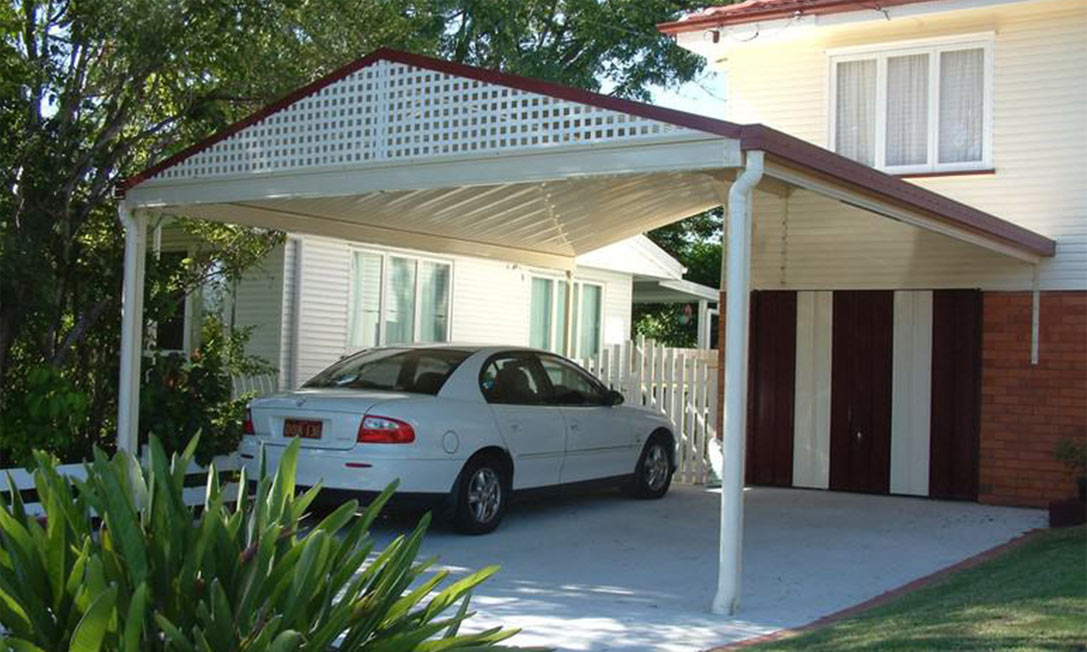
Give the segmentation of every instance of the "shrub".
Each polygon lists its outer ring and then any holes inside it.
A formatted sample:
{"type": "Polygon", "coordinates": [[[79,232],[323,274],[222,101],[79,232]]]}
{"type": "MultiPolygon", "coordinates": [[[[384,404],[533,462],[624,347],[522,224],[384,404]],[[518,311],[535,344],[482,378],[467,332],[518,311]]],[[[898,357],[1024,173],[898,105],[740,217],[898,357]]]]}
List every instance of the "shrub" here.
{"type": "Polygon", "coordinates": [[[347,502],[302,534],[300,520],[319,490],[318,486],[296,497],[294,479],[299,442],[292,442],[274,475],[262,474],[251,497],[227,498],[213,469],[208,475],[206,497],[199,516],[182,502],[183,480],[199,438],[169,461],[159,441],[152,437],[149,469],[122,450],[111,461],[97,448],[85,481],[75,481],[75,490],[56,472],[54,458],[39,452],[33,478],[46,517],[37,520],[26,512],[17,491],[0,510],[0,648],[19,650],[232,652],[325,652],[336,643],[340,650],[440,652],[444,650],[511,649],[495,646],[515,632],[495,629],[472,635],[459,634],[458,627],[466,618],[470,591],[497,570],[493,566],[445,586],[447,572],[428,573],[433,560],[415,561],[429,519],[425,517],[410,535],[398,537],[377,555],[368,528],[395,487],[390,487],[358,517],[356,501],[347,502]]]}
{"type": "Polygon", "coordinates": [[[1054,454],[1056,459],[1062,462],[1069,473],[1076,477],[1080,477],[1087,473],[1087,443],[1082,440],[1072,439],[1063,439],[1058,444],[1054,454]]]}
{"type": "Polygon", "coordinates": [[[10,378],[11,384],[3,389],[3,407],[0,422],[0,467],[27,465],[32,461],[32,449],[45,448],[66,459],[77,458],[81,451],[89,449],[89,441],[93,441],[85,432],[88,428],[90,403],[86,394],[78,389],[67,377],[51,365],[43,364],[29,368],[23,378],[10,378]]]}
{"type": "Polygon", "coordinates": [[[259,357],[246,355],[243,350],[250,336],[250,329],[228,329],[216,316],[209,316],[203,323],[200,346],[187,359],[179,354],[157,354],[146,367],[140,402],[140,426],[141,440],[146,442],[151,432],[160,437],[167,453],[180,452],[198,432],[203,433],[196,454],[197,463],[208,465],[214,456],[234,452],[240,441],[247,397],[234,397],[232,393],[232,376],[270,373],[273,369],[259,357]]]}

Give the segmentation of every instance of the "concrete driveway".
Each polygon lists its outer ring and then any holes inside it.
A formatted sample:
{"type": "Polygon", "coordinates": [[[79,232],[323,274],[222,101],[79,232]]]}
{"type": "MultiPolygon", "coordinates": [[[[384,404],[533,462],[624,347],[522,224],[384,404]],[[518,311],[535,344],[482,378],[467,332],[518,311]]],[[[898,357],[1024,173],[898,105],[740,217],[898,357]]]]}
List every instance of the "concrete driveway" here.
{"type": "MultiPolygon", "coordinates": [[[[497,563],[503,567],[472,599],[477,614],[468,631],[500,625],[524,629],[512,642],[523,645],[544,645],[564,650],[695,651],[804,624],[870,598],[1044,525],[1042,511],[906,498],[785,489],[754,488],[745,492],[744,595],[740,614],[733,618],[715,616],[708,611],[715,586],[719,492],[679,485],[663,500],[642,502],[613,493],[517,504],[495,534],[466,538],[437,525],[428,536],[422,555],[439,555],[442,565],[457,572],[497,563]]],[[[401,519],[378,523],[374,533],[385,540],[410,525],[401,519]]]]}

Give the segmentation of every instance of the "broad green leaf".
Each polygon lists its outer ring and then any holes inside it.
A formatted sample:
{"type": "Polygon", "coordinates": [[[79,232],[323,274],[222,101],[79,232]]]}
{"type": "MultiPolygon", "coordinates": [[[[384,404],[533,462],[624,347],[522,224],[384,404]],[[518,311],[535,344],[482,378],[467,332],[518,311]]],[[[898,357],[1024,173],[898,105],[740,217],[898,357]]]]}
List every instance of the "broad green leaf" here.
{"type": "Polygon", "coordinates": [[[112,616],[117,596],[117,586],[111,586],[96,597],[82,617],[73,633],[68,652],[98,652],[105,636],[112,616]]]}

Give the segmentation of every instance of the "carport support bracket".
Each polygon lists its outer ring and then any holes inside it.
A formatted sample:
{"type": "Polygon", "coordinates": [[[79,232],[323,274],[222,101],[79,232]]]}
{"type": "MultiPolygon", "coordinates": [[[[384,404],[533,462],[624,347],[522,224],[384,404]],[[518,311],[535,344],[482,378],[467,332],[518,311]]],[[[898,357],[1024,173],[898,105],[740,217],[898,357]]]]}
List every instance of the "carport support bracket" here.
{"type": "Polygon", "coordinates": [[[143,299],[148,218],[144,213],[133,210],[123,199],[118,206],[118,214],[125,230],[125,239],[121,341],[117,428],[117,448],[135,453],[138,445],[138,426],[140,381],[140,367],[142,352],[143,299]]]}
{"type": "Polygon", "coordinates": [[[739,606],[742,564],[743,492],[744,441],[746,428],[748,335],[752,202],[754,189],[763,176],[764,156],[763,151],[747,151],[745,161],[745,167],[729,189],[727,210],[726,303],[725,367],[723,412],[724,422],[718,585],[712,608],[715,614],[735,614],[739,606]]]}

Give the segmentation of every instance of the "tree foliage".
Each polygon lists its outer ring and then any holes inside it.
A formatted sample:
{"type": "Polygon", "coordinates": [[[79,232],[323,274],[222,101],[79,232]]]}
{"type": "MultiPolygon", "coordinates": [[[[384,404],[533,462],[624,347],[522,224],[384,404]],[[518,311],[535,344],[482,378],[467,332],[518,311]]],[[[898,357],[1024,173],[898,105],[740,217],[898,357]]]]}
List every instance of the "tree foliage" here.
{"type": "MultiPolygon", "coordinates": [[[[721,243],[723,224],[723,210],[715,209],[651,231],[646,235],[688,269],[684,279],[714,288],[719,288],[722,259],[721,243]]],[[[697,311],[693,304],[640,304],[635,306],[633,317],[635,332],[670,346],[691,347],[697,343],[697,311]]]]}
{"type": "MultiPolygon", "coordinates": [[[[215,2],[176,0],[9,0],[0,4],[0,392],[0,425],[25,398],[32,369],[48,367],[51,380],[44,385],[81,395],[88,442],[109,443],[115,404],[123,239],[111,194],[118,180],[246,115],[266,103],[378,47],[387,46],[488,66],[630,97],[646,98],[650,85],[670,86],[693,78],[702,62],[657,34],[653,26],[701,4],[677,0],[230,0],[215,2]]],[[[280,234],[233,226],[190,222],[185,226],[206,242],[199,252],[174,268],[149,263],[148,320],[162,319],[178,309],[177,289],[190,290],[210,276],[235,277],[279,243],[280,234]]]]}

